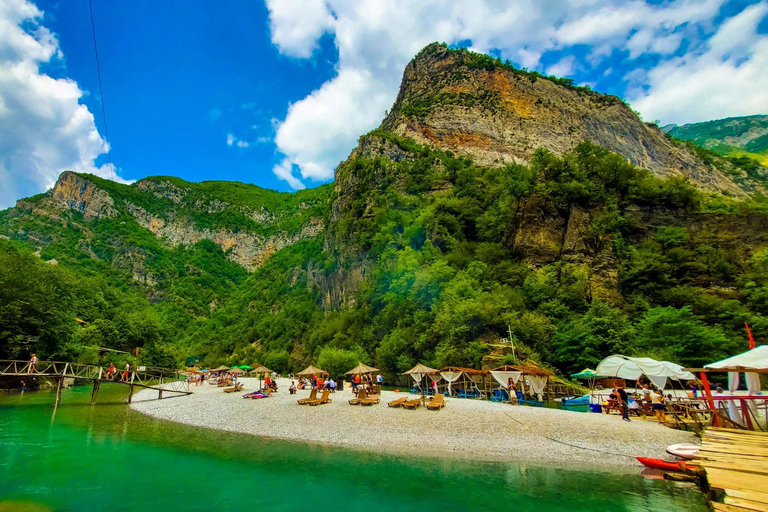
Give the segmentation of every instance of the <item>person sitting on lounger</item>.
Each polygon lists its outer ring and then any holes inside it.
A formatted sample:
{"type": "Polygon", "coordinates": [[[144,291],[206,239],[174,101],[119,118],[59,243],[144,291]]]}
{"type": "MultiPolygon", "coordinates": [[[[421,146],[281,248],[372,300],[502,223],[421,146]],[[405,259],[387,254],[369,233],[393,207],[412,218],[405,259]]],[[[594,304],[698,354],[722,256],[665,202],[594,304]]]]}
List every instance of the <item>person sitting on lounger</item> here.
{"type": "Polygon", "coordinates": [[[296,385],[294,381],[292,380],[290,385],[289,388],[289,393],[291,394],[295,394],[296,392],[296,385]]]}

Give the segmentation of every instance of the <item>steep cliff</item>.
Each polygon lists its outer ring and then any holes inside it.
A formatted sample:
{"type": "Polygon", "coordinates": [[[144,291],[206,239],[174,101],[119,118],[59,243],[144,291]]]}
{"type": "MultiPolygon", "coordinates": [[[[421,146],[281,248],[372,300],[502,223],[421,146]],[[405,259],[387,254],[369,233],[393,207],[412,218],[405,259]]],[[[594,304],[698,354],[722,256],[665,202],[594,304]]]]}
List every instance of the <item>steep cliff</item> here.
{"type": "Polygon", "coordinates": [[[663,177],[686,176],[703,189],[743,196],[756,185],[743,183],[746,173],[727,161],[709,162],[702,160],[689,147],[673,144],[656,125],[643,123],[632,109],[617,97],[600,94],[583,87],[574,87],[566,80],[555,80],[519,70],[484,55],[433,44],[421,51],[406,67],[396,102],[382,124],[383,129],[472,159],[479,164],[490,166],[529,162],[536,148],[544,147],[560,155],[571,150],[585,139],[625,157],[629,162],[663,177]]]}

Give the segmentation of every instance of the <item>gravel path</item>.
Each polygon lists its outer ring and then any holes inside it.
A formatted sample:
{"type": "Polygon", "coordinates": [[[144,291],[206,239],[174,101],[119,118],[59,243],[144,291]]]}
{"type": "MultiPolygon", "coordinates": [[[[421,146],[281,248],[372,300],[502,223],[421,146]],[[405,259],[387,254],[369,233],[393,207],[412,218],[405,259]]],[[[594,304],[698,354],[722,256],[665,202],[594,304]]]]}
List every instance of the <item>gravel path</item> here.
{"type": "MultiPolygon", "coordinates": [[[[448,398],[446,407],[439,411],[394,409],[387,407],[387,402],[404,395],[384,390],[380,403],[371,407],[351,406],[347,401],[354,396],[349,388],[331,395],[333,403],[316,406],[299,406],[295,399],[309,396],[307,389],[290,396],[287,379],[278,379],[279,392],[266,399],[246,400],[239,394],[225,394],[220,388],[206,384],[192,388],[193,395],[156,401],[156,391],[143,391],[134,396],[133,409],[153,417],[191,425],[296,441],[328,444],[373,451],[444,456],[493,461],[517,460],[571,467],[587,466],[593,469],[641,470],[635,456],[664,458],[669,444],[697,442],[695,436],[648,421],[636,420],[625,422],[617,415],[594,414],[494,403],[487,401],[448,398]]],[[[250,391],[259,386],[256,379],[244,378],[245,390],[250,391]]]]}

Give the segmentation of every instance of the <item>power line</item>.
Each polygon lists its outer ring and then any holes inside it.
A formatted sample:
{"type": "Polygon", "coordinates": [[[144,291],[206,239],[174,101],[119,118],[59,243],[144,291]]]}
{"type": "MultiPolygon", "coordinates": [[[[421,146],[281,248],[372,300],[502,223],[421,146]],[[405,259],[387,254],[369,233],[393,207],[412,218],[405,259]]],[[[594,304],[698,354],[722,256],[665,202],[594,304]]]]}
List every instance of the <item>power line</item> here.
{"type": "Polygon", "coordinates": [[[98,80],[104,128],[105,134],[105,138],[107,145],[107,151],[108,161],[113,182],[115,178],[114,173],[114,168],[111,159],[111,147],[109,141],[103,91],[98,52],[95,28],[92,6],[92,0],[88,0],[89,2],[90,19],[91,23],[94,46],[95,55],[98,80]]]}

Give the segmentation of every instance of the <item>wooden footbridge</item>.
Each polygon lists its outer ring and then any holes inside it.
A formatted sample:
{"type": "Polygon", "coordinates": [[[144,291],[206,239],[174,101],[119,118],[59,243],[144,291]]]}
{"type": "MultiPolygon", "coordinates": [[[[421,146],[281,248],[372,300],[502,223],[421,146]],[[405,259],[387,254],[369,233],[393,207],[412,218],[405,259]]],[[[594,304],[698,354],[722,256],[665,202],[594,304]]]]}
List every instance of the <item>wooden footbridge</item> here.
{"type": "Polygon", "coordinates": [[[39,361],[34,367],[29,361],[9,360],[0,360],[0,377],[30,378],[35,377],[43,377],[55,381],[56,385],[55,407],[60,403],[63,384],[64,379],[86,380],[93,382],[93,390],[91,400],[91,405],[95,404],[101,383],[109,383],[127,386],[129,390],[128,403],[131,403],[135,388],[153,389],[158,391],[158,399],[191,394],[185,377],[179,371],[160,368],[138,366],[128,372],[124,378],[124,371],[118,370],[108,378],[106,369],[97,365],[65,362],[45,361],[39,361]]]}

